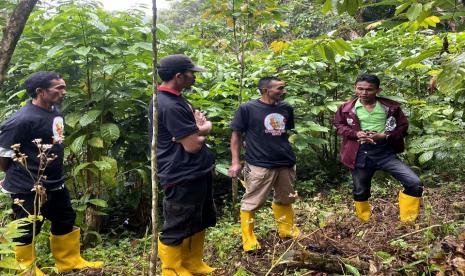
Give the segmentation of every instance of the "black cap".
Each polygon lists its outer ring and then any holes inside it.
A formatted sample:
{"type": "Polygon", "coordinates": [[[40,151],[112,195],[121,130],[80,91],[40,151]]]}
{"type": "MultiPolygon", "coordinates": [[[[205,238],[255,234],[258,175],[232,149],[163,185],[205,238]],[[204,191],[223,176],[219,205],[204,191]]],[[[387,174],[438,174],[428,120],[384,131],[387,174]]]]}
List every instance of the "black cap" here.
{"type": "Polygon", "coordinates": [[[199,67],[195,66],[195,65],[191,59],[185,55],[181,54],[176,54],[174,55],[170,55],[165,57],[160,60],[158,65],[157,66],[158,70],[163,70],[175,72],[183,72],[188,70],[196,72],[203,72],[207,71],[206,69],[199,67]]]}

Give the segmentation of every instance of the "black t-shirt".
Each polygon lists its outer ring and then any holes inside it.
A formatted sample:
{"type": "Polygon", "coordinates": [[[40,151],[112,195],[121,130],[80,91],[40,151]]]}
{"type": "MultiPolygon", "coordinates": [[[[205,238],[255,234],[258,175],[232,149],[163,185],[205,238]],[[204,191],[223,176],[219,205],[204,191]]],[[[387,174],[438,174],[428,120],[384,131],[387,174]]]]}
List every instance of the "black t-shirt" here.
{"type": "Polygon", "coordinates": [[[294,117],[293,108],[287,103],[281,102],[276,105],[271,105],[264,103],[259,100],[253,100],[239,106],[231,124],[231,128],[235,131],[245,133],[246,151],[245,159],[250,164],[257,166],[268,168],[283,167],[281,166],[290,167],[295,165],[296,159],[288,139],[287,131],[294,128],[294,117]]]}
{"type": "MultiPolygon", "coordinates": [[[[159,91],[158,98],[158,130],[157,157],[158,175],[161,185],[173,185],[188,180],[194,179],[204,175],[212,170],[214,166],[214,157],[205,144],[198,153],[192,154],[185,151],[183,146],[176,141],[199,131],[196,124],[193,111],[186,99],[182,96],[175,95],[169,92],[159,91]]],[[[152,112],[153,108],[151,100],[149,111],[150,126],[152,125],[152,112]]],[[[149,132],[149,140],[151,140],[152,134],[151,126],[149,132]]]]}
{"type": "MultiPolygon", "coordinates": [[[[39,159],[37,156],[39,152],[37,147],[32,141],[39,138],[42,139],[41,145],[49,144],[54,146],[48,151],[49,155],[54,154],[58,157],[49,163],[46,168],[44,174],[47,179],[42,181],[42,185],[48,190],[56,188],[63,185],[65,176],[63,164],[64,148],[63,144],[64,134],[64,123],[63,116],[55,107],[51,112],[35,105],[30,101],[21,108],[8,119],[0,126],[0,147],[7,150],[11,149],[11,145],[20,144],[20,152],[27,155],[27,167],[35,179],[37,179],[39,164],[39,159]]],[[[2,187],[9,192],[14,193],[30,193],[35,182],[25,168],[19,163],[12,160],[6,174],[5,180],[2,187]]]]}

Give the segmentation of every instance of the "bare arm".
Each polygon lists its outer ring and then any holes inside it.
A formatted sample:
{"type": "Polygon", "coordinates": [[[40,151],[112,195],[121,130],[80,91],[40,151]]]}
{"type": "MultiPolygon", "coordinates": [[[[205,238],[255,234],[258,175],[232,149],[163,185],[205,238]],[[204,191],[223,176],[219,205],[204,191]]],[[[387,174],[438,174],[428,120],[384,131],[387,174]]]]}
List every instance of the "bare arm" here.
{"type": "Polygon", "coordinates": [[[230,144],[232,160],[231,165],[228,171],[229,176],[233,177],[237,177],[241,169],[240,157],[240,153],[242,142],[242,135],[240,132],[234,131],[232,132],[230,144]]]}
{"type": "Polygon", "coordinates": [[[198,153],[201,149],[202,148],[206,138],[198,133],[195,133],[184,137],[176,142],[178,142],[182,145],[185,151],[192,154],[198,153]]]}

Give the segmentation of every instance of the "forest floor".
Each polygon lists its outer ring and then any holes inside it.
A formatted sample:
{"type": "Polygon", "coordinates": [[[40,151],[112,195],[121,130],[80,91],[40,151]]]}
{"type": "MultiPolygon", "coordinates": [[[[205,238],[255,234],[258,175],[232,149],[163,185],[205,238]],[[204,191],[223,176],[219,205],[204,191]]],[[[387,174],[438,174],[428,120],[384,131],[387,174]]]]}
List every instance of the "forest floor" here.
{"type": "MultiPolygon", "coordinates": [[[[465,229],[464,225],[465,209],[465,192],[463,184],[453,183],[443,185],[439,187],[429,187],[425,189],[420,215],[415,223],[407,224],[400,222],[397,195],[399,187],[394,186],[375,192],[371,200],[372,216],[368,222],[362,222],[355,217],[349,187],[341,187],[300,201],[295,207],[297,222],[302,231],[302,237],[297,241],[279,239],[273,225],[271,211],[265,212],[268,219],[265,226],[260,227],[260,215],[257,219],[258,235],[262,249],[256,253],[249,254],[241,252],[239,242],[233,252],[227,253],[230,261],[216,265],[221,268],[214,275],[315,275],[338,274],[363,275],[465,275],[465,229]],[[335,265],[323,265],[309,262],[305,255],[307,251],[322,254],[323,259],[340,259],[335,265]],[[366,264],[358,268],[354,264],[366,264]],[[354,261],[345,264],[344,260],[354,261]],[[316,266],[319,270],[313,270],[316,266]]],[[[210,260],[221,259],[218,250],[211,250],[210,260]]],[[[228,237],[223,236],[222,240],[227,241],[228,237]]]]}
{"type": "MultiPolygon", "coordinates": [[[[240,227],[237,217],[237,208],[225,208],[217,226],[208,230],[204,260],[218,269],[212,275],[244,276],[253,275],[446,275],[465,275],[465,190],[462,183],[451,183],[425,188],[420,215],[415,223],[407,224],[399,222],[397,195],[400,188],[397,184],[388,181],[382,189],[374,189],[371,200],[372,216],[368,222],[361,222],[355,217],[349,184],[309,196],[303,197],[295,204],[296,221],[303,234],[297,241],[278,238],[270,206],[261,209],[256,216],[255,232],[263,249],[253,253],[244,253],[241,246],[240,227]],[[336,263],[316,264],[305,260],[309,252],[320,254],[324,260],[335,259],[336,263]]],[[[85,254],[90,259],[103,259],[107,263],[103,271],[83,271],[65,275],[147,275],[148,268],[147,261],[151,238],[133,239],[129,232],[126,237],[120,237],[112,241],[105,239],[102,245],[86,250],[85,254]]]]}

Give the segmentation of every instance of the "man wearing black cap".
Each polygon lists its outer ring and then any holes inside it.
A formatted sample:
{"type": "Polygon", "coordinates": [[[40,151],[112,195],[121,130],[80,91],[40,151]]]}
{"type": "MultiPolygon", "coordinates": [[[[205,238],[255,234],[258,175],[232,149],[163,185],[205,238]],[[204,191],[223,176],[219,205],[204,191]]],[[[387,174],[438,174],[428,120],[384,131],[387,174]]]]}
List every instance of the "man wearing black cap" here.
{"type": "MultiPolygon", "coordinates": [[[[195,81],[195,72],[203,72],[207,70],[195,66],[188,56],[178,54],[168,56],[162,59],[157,67],[162,83],[158,88],[158,134],[157,155],[158,175],[165,194],[163,201],[163,207],[164,223],[161,229],[158,245],[158,251],[162,264],[162,275],[178,275],[183,276],[195,274],[208,274],[215,270],[202,261],[205,233],[205,228],[216,225],[216,209],[213,201],[212,190],[212,171],[214,167],[214,157],[205,144],[206,135],[210,133],[213,124],[200,112],[194,110],[182,93],[183,89],[191,87],[195,81]]],[[[152,119],[153,106],[150,104],[149,118],[152,119]]],[[[152,135],[150,127],[149,136],[151,140],[152,135]]]]}
{"type": "MultiPolygon", "coordinates": [[[[40,206],[40,215],[51,221],[50,247],[59,273],[76,269],[103,267],[103,262],[89,262],[80,257],[80,229],[74,226],[76,214],[72,208],[69,193],[64,184],[65,175],[63,165],[64,148],[63,144],[64,136],[64,123],[63,116],[56,107],[64,100],[66,92],[66,84],[60,75],[54,72],[43,71],[32,74],[25,82],[24,87],[32,99],[2,124],[0,128],[0,170],[4,171],[6,175],[1,188],[2,192],[10,194],[14,201],[13,210],[16,219],[28,218],[30,214],[34,214],[35,206],[40,206]],[[43,170],[43,159],[38,156],[40,146],[42,150],[48,148],[47,164],[43,170]],[[46,194],[40,205],[36,202],[36,194],[40,191],[46,194]],[[23,159],[20,154],[26,154],[27,162],[23,159]]],[[[35,250],[32,243],[33,237],[33,221],[20,227],[26,231],[22,236],[14,239],[19,245],[15,247],[15,255],[23,270],[27,270],[34,275],[44,275],[34,262],[35,250]]],[[[37,230],[35,234],[39,234],[43,219],[35,222],[37,230]]]]}

